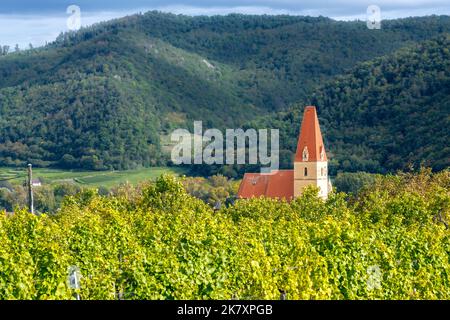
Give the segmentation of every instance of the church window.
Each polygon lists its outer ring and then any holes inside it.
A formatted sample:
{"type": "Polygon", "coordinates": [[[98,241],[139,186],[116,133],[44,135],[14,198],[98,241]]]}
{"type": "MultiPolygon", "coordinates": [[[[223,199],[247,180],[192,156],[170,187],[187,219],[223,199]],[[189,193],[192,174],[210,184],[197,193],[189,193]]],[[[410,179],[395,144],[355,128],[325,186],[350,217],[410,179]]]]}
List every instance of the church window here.
{"type": "Polygon", "coordinates": [[[309,149],[305,146],[302,153],[302,157],[303,161],[308,161],[309,155],[308,150],[309,149]]]}

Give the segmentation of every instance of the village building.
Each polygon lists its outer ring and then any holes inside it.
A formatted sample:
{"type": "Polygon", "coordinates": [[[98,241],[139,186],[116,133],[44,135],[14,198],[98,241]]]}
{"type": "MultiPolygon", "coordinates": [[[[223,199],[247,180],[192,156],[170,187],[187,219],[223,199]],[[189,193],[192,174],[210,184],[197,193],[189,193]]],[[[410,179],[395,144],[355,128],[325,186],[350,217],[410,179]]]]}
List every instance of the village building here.
{"type": "Polygon", "coordinates": [[[41,187],[42,185],[42,181],[39,179],[33,179],[32,182],[32,186],[35,187],[41,187]]]}
{"type": "Polygon", "coordinates": [[[294,170],[278,170],[268,174],[258,173],[245,173],[238,192],[238,198],[266,197],[290,200],[301,195],[307,186],[315,186],[319,188],[319,196],[326,199],[331,191],[331,184],[328,177],[328,161],[319,124],[316,108],[313,106],[307,106],[304,111],[294,162],[294,170]]]}

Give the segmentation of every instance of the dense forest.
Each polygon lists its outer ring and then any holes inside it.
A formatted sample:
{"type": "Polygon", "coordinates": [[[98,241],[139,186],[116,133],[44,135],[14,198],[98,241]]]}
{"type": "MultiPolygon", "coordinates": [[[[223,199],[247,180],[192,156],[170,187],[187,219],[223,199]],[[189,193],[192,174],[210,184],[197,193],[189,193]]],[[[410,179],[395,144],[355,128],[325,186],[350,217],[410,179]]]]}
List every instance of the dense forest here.
{"type": "Polygon", "coordinates": [[[386,173],[386,171],[407,170],[425,165],[439,171],[450,166],[450,50],[450,36],[446,35],[432,40],[401,49],[393,54],[368,62],[362,63],[344,75],[336,77],[319,87],[311,98],[293,107],[291,111],[262,119],[252,125],[259,127],[271,127],[280,128],[283,160],[283,166],[292,166],[291,159],[295,149],[304,105],[318,105],[318,112],[325,141],[329,153],[331,173],[335,174],[339,171],[352,172],[361,171],[386,173]]]}
{"type": "MultiPolygon", "coordinates": [[[[335,169],[383,172],[403,168],[408,161],[424,158],[432,168],[440,169],[447,165],[445,146],[439,144],[446,140],[445,123],[448,96],[444,90],[439,91],[437,79],[427,78],[435,76],[448,80],[448,68],[432,70],[428,68],[446,68],[438,60],[449,56],[441,35],[450,31],[450,18],[446,16],[402,19],[383,22],[382,30],[368,30],[364,22],[339,22],[326,18],[234,15],[211,17],[196,17],[148,12],[102,23],[79,31],[62,34],[46,47],[11,53],[0,57],[0,165],[19,166],[31,161],[35,166],[50,166],[104,170],[168,164],[168,136],[174,128],[191,127],[193,120],[203,120],[205,128],[245,127],[257,119],[282,112],[300,113],[305,103],[311,101],[317,104],[335,169]],[[415,64],[406,59],[395,61],[402,53],[391,55],[392,70],[371,70],[380,63],[378,59],[404,47],[409,48],[440,35],[442,50],[436,48],[438,56],[418,55],[415,64]],[[395,129],[403,126],[428,133],[438,130],[438,134],[409,143],[412,135],[387,143],[395,129]],[[412,106],[417,103],[433,106],[435,111],[425,124],[412,106]],[[348,91],[357,88],[361,79],[373,81],[368,101],[366,95],[348,91]],[[349,122],[345,120],[351,109],[364,114],[349,122]],[[370,141],[360,142],[372,128],[378,132],[370,141]],[[401,108],[402,112],[393,118],[383,110],[401,108]],[[374,127],[372,114],[384,118],[374,127]],[[357,63],[366,63],[359,67],[362,73],[351,73],[357,63]],[[425,66],[426,77],[413,69],[425,66]],[[377,89],[385,96],[383,101],[377,99],[377,89]],[[408,143],[407,148],[398,149],[398,143],[408,143]],[[368,105],[371,112],[361,112],[368,105]],[[353,131],[354,125],[363,129],[353,131]],[[322,87],[328,82],[328,90],[322,87]]],[[[281,141],[284,146],[283,163],[287,166],[293,145],[289,130],[281,141]]],[[[298,117],[293,117],[293,130],[299,127],[298,117]]],[[[234,168],[223,173],[236,174],[234,168]]]]}
{"type": "Polygon", "coordinates": [[[61,209],[54,215],[33,215],[24,210],[18,210],[13,214],[0,214],[0,299],[72,299],[77,292],[83,300],[98,299],[279,299],[282,293],[286,299],[450,299],[450,234],[448,228],[450,209],[450,174],[448,170],[433,174],[428,169],[418,173],[378,177],[371,186],[346,202],[347,195],[335,192],[325,202],[317,196],[317,189],[310,189],[300,197],[289,203],[272,199],[239,200],[235,204],[216,210],[188,194],[180,181],[167,175],[144,187],[120,189],[115,196],[99,196],[94,192],[88,191],[66,198],[61,209]],[[79,268],[80,289],[74,290],[66,283],[70,267],[79,268]]]}

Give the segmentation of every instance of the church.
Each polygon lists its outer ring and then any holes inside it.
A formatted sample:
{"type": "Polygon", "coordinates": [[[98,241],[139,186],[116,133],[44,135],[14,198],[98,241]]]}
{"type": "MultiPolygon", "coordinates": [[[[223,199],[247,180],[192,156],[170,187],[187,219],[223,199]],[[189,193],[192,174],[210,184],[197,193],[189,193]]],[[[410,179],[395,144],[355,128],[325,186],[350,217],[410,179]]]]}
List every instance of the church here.
{"type": "Polygon", "coordinates": [[[269,174],[253,173],[245,173],[238,192],[238,198],[266,197],[290,200],[301,195],[305,187],[310,186],[315,186],[319,188],[319,197],[326,199],[332,188],[328,176],[328,162],[320,128],[316,108],[313,106],[307,106],[304,111],[303,118],[294,161],[294,170],[278,170],[269,174]]]}

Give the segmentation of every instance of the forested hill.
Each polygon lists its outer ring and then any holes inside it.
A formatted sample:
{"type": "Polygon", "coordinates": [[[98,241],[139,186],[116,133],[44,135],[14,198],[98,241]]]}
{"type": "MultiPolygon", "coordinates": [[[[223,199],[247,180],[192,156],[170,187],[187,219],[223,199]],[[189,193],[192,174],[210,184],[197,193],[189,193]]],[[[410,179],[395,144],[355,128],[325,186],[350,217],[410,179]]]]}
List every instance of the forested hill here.
{"type": "Polygon", "coordinates": [[[332,172],[339,170],[381,172],[407,169],[411,166],[417,168],[421,165],[429,166],[436,170],[450,167],[450,34],[403,49],[391,55],[358,65],[348,74],[337,77],[320,87],[310,99],[294,106],[290,112],[285,112],[258,122],[256,126],[281,128],[284,153],[284,165],[289,166],[289,161],[295,148],[298,125],[301,121],[303,105],[312,104],[317,106],[322,129],[328,150],[332,172]]]}
{"type": "MultiPolygon", "coordinates": [[[[317,86],[350,69],[357,63],[383,56],[403,47],[438,36],[450,30],[450,19],[447,15],[384,21],[381,30],[369,30],[363,22],[338,22],[325,18],[285,16],[257,16],[235,15],[212,17],[194,17],[150,12],[107,22],[73,33],[61,34],[55,42],[43,48],[16,53],[0,57],[0,165],[24,165],[28,160],[39,166],[81,167],[89,169],[126,169],[141,165],[164,164],[163,149],[168,134],[175,128],[192,125],[192,120],[203,120],[205,127],[235,127],[247,124],[253,119],[287,109],[292,103],[306,101],[315,94],[317,86]]],[[[383,125],[390,126],[389,119],[385,119],[383,125]]],[[[343,153],[336,147],[336,157],[343,153]]],[[[319,107],[321,96],[317,96],[319,107]]]]}

